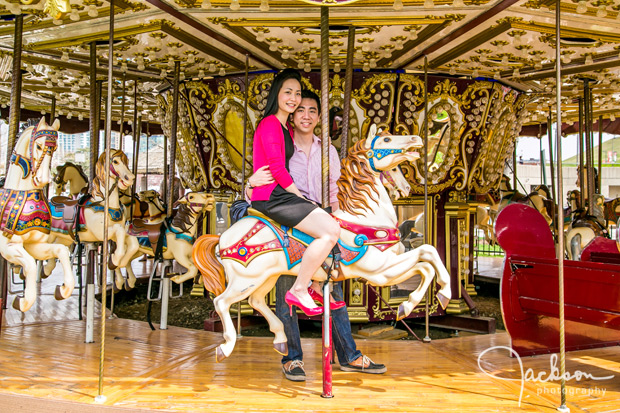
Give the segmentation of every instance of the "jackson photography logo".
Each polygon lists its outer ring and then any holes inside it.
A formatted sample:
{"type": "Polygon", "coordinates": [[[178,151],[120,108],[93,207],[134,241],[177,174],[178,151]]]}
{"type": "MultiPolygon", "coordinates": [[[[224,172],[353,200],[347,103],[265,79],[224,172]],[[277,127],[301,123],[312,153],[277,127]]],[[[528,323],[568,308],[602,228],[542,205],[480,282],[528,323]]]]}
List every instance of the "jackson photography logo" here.
{"type": "MultiPolygon", "coordinates": [[[[525,382],[542,383],[557,381],[559,383],[562,377],[558,365],[558,355],[553,353],[550,357],[550,371],[542,370],[536,373],[531,367],[525,370],[521,359],[517,352],[511,348],[506,346],[495,346],[487,349],[480,353],[478,357],[478,367],[484,374],[495,379],[510,381],[520,381],[521,384],[518,405],[520,408],[525,382]],[[485,354],[494,350],[507,350],[515,357],[519,364],[520,368],[520,378],[510,378],[500,377],[484,369],[481,364],[485,354]]],[[[589,373],[578,370],[571,372],[567,369],[564,374],[565,381],[567,382],[574,379],[578,382],[582,380],[589,380],[602,381],[614,379],[614,375],[599,377],[589,373]]],[[[566,388],[566,394],[570,396],[575,394],[593,396],[604,396],[607,388],[596,386],[588,388],[566,388]]],[[[560,387],[554,388],[538,387],[536,391],[537,395],[560,394],[560,387]]]]}

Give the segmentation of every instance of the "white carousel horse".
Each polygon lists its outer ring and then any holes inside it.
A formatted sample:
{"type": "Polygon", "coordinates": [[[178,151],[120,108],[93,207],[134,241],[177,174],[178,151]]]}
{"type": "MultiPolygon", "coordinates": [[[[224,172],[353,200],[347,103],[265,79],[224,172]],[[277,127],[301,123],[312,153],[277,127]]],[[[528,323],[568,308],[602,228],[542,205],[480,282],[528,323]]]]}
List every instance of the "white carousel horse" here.
{"type": "Polygon", "coordinates": [[[569,260],[579,260],[582,251],[595,237],[600,236],[608,237],[608,233],[606,227],[603,206],[605,200],[603,195],[597,194],[594,195],[595,202],[592,206],[592,211],[586,211],[581,205],[581,198],[578,190],[569,191],[567,198],[570,204],[571,216],[570,222],[565,231],[565,251],[569,260]]]}
{"type": "Polygon", "coordinates": [[[407,197],[411,190],[411,186],[403,174],[399,166],[397,166],[389,170],[383,171],[382,172],[379,178],[388,191],[389,196],[393,200],[397,200],[402,197],[407,197]]]}
{"type": "MultiPolygon", "coordinates": [[[[70,245],[74,242],[73,227],[77,215],[78,226],[74,229],[78,232],[80,242],[104,242],[104,203],[107,196],[109,205],[108,238],[116,243],[116,249],[110,256],[110,267],[114,269],[126,266],[130,258],[135,254],[139,247],[137,239],[126,235],[125,219],[122,205],[119,198],[119,190],[125,190],[131,186],[135,178],[128,166],[128,157],[121,151],[112,148],[110,158],[110,178],[109,183],[106,187],[105,153],[101,154],[95,167],[95,178],[92,184],[92,197],[77,209],[77,200],[68,200],[62,197],[58,197],[51,200],[52,212],[52,227],[49,242],[56,242],[66,245],[70,245]],[[67,215],[74,220],[67,225],[67,215]]],[[[44,268],[45,274],[50,274],[55,265],[55,260],[49,260],[44,268]]],[[[123,285],[124,281],[120,272],[116,270],[116,285],[123,285]]]]}
{"type": "MultiPolygon", "coordinates": [[[[149,223],[145,225],[144,221],[134,220],[129,230],[129,234],[138,237],[140,244],[139,252],[132,259],[139,258],[143,253],[151,256],[155,255],[156,244],[163,234],[165,242],[163,246],[163,259],[173,259],[188,270],[184,273],[173,277],[170,279],[179,284],[196,276],[198,272],[192,258],[192,247],[195,241],[197,228],[197,223],[199,215],[206,211],[211,211],[216,203],[213,195],[202,192],[190,192],[179,199],[176,203],[179,207],[169,224],[165,225],[162,233],[161,221],[157,223],[149,223]]],[[[127,272],[129,278],[131,266],[129,262],[127,272]]]]}
{"type": "Polygon", "coordinates": [[[57,168],[57,172],[53,179],[55,187],[55,195],[58,196],[62,194],[65,190],[66,184],[69,183],[69,195],[74,198],[83,190],[88,189],[88,178],[80,165],[77,165],[67,161],[65,164],[57,168]]]}
{"type": "MultiPolygon", "coordinates": [[[[427,244],[406,253],[398,238],[397,217],[389,195],[380,181],[380,173],[393,167],[406,160],[413,161],[420,155],[412,150],[422,147],[422,140],[416,136],[377,135],[373,124],[368,138],[356,143],[342,163],[342,174],[338,182],[340,209],[333,214],[341,227],[339,277],[348,278],[360,277],[377,286],[395,285],[417,274],[421,274],[422,282],[398,308],[398,319],[406,317],[423,298],[436,273],[440,289],[437,295],[440,305],[445,308],[451,296],[449,275],[434,247],[427,244]]],[[[219,361],[230,355],[235,345],[236,333],[229,313],[230,305],[248,297],[250,305],[261,313],[269,323],[271,331],[275,334],[274,349],[281,354],[288,354],[287,345],[282,323],[266,305],[265,296],[273,287],[281,274],[297,274],[305,246],[311,241],[310,237],[294,229],[285,233],[286,229],[257,214],[251,215],[237,222],[220,236],[206,235],[199,238],[194,247],[194,261],[201,271],[205,287],[216,295],[214,306],[223,322],[225,343],[219,346],[215,357],[219,361]],[[216,257],[218,248],[221,263],[216,257]]],[[[323,265],[314,276],[314,280],[325,280],[328,275],[323,265]]]]}
{"type": "Polygon", "coordinates": [[[50,181],[50,165],[52,156],[57,146],[59,123],[58,119],[49,127],[43,117],[37,126],[28,127],[17,140],[8,170],[4,187],[0,191],[0,208],[2,217],[0,223],[0,252],[6,260],[21,267],[25,278],[24,297],[16,297],[12,307],[24,312],[31,308],[36,298],[36,287],[37,273],[35,260],[58,258],[63,268],[64,280],[63,286],[56,286],[55,299],[63,299],[70,296],[74,288],[75,282],[71,266],[69,250],[66,246],[48,243],[51,224],[50,208],[43,190],[50,181]]]}

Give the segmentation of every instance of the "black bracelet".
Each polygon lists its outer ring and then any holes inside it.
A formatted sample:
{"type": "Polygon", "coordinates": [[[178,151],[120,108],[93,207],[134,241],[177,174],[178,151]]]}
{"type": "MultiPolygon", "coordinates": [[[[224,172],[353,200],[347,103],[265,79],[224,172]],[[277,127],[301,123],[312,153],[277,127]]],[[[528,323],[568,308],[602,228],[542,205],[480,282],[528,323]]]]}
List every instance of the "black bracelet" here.
{"type": "Polygon", "coordinates": [[[254,189],[254,188],[250,182],[248,178],[247,185],[249,189],[254,189]]]}

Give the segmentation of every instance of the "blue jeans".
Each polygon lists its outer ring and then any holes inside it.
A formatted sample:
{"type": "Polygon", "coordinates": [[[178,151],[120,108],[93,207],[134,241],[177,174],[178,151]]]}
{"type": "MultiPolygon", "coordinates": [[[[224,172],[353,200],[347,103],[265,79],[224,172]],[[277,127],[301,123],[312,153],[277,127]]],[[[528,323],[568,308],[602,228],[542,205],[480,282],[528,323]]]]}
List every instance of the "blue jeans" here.
{"type": "MultiPolygon", "coordinates": [[[[303,354],[301,346],[297,313],[294,310],[292,316],[290,316],[289,308],[284,299],[286,292],[294,285],[295,278],[292,276],[282,275],[278,280],[276,284],[276,314],[283,324],[288,343],[288,355],[282,357],[282,365],[293,360],[303,360],[303,354]]],[[[358,358],[362,355],[361,351],[357,350],[351,331],[351,327],[348,315],[347,308],[344,307],[339,309],[331,311],[332,319],[332,334],[333,344],[340,364],[349,364],[358,358]]],[[[336,301],[343,299],[341,283],[334,283],[332,295],[336,301]]]]}

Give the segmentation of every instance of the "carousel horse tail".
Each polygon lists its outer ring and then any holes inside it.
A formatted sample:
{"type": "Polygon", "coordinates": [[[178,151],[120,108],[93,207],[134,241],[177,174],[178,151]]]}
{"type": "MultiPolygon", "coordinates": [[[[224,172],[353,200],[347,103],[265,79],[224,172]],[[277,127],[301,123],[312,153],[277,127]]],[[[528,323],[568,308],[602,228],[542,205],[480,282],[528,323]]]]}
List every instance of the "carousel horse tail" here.
{"type": "Polygon", "coordinates": [[[223,265],[216,259],[216,248],[219,242],[219,235],[205,234],[197,239],[194,245],[192,254],[194,262],[201,274],[204,282],[205,289],[212,292],[216,297],[225,291],[226,280],[223,265]]]}

